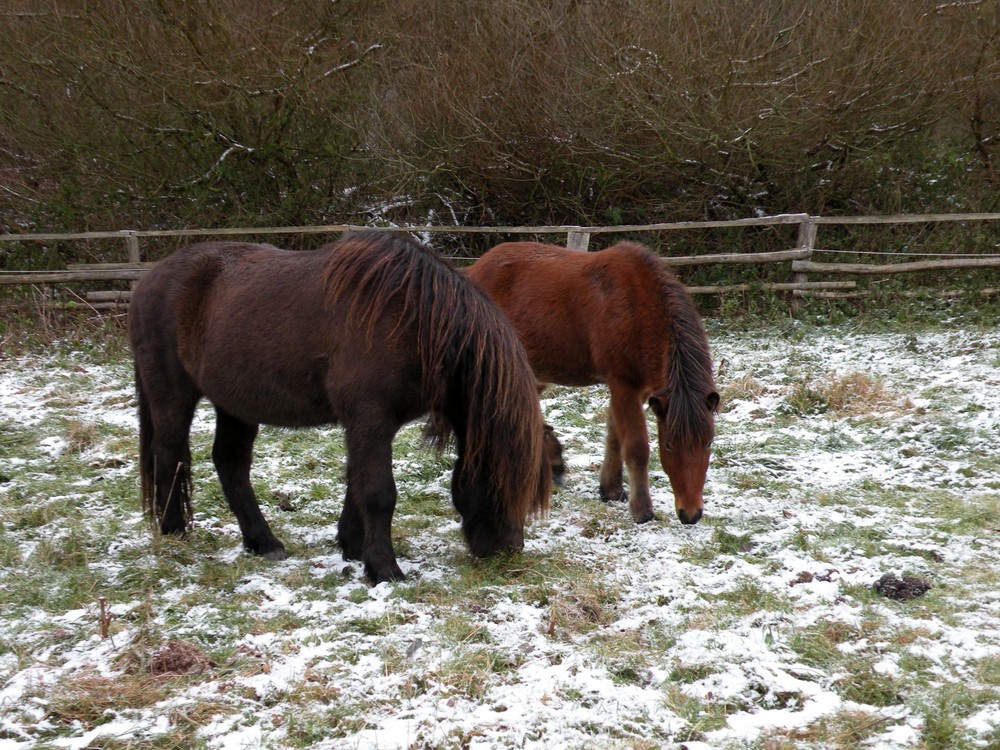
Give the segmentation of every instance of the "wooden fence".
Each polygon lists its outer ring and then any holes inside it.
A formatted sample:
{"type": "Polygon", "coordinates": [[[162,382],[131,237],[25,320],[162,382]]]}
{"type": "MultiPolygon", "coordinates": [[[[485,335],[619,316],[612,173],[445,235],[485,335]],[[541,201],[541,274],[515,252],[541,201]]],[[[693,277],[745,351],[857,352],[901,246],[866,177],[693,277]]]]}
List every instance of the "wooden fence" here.
{"type": "MultiPolygon", "coordinates": [[[[813,260],[819,254],[833,252],[816,246],[818,230],[823,225],[932,224],[955,222],[991,222],[1000,220],[999,213],[967,213],[859,217],[824,217],[805,214],[787,214],[765,217],[723,221],[681,222],[617,226],[540,226],[494,227],[420,226],[384,228],[390,231],[427,235],[435,233],[461,234],[562,235],[568,247],[586,252],[593,235],[792,225],[798,226],[796,245],[788,250],[663,257],[664,262],[673,266],[791,263],[791,282],[687,287],[692,294],[714,294],[755,289],[790,292],[795,296],[849,296],[861,294],[854,280],[815,280],[816,275],[884,275],[933,270],[1000,267],[1000,254],[983,254],[972,257],[942,256],[930,260],[874,264],[852,263],[831,263],[813,260]]],[[[135,280],[154,264],[143,262],[141,240],[152,238],[238,238],[242,236],[337,234],[368,229],[358,225],[325,225],[299,227],[192,229],[157,231],[128,230],[109,232],[0,234],[0,242],[52,242],[118,239],[123,243],[126,261],[121,263],[70,265],[64,269],[47,271],[0,271],[0,285],[19,284],[35,285],[79,282],[135,280]]],[[[128,291],[87,293],[86,302],[96,308],[117,306],[128,299],[128,291]]],[[[907,253],[892,253],[898,257],[907,253]]]]}

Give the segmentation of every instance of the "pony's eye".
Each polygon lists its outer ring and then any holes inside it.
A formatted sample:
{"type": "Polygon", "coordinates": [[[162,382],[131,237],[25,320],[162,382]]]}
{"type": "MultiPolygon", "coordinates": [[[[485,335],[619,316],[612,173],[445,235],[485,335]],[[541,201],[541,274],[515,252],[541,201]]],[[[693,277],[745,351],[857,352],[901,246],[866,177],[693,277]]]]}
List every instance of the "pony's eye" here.
{"type": "Polygon", "coordinates": [[[664,442],[660,445],[664,451],[668,453],[672,453],[672,445],[668,442],[664,442]]]}

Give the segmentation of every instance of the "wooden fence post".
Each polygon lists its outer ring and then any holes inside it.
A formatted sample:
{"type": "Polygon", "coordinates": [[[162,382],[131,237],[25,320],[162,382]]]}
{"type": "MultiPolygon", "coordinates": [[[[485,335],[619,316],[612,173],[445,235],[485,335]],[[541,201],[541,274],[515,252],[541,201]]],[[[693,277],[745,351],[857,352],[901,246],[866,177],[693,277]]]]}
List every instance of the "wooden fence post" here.
{"type": "Polygon", "coordinates": [[[567,235],[566,248],[583,251],[587,251],[589,246],[590,233],[578,230],[570,230],[567,235]]]}
{"type": "Polygon", "coordinates": [[[128,263],[135,264],[142,262],[138,238],[134,231],[128,230],[125,233],[125,239],[127,258],[128,263]]]}
{"type": "MultiPolygon", "coordinates": [[[[818,225],[813,221],[811,216],[805,215],[799,225],[799,231],[797,241],[797,248],[811,251],[814,248],[818,225]]],[[[793,271],[792,278],[792,283],[804,283],[808,281],[808,273],[799,271],[797,272],[793,271]]],[[[803,304],[803,298],[797,295],[793,295],[792,302],[792,311],[793,315],[797,315],[803,304]]],[[[811,252],[806,259],[811,258],[811,252]]]]}
{"type": "MultiPolygon", "coordinates": [[[[130,230],[125,230],[125,237],[126,250],[127,258],[127,262],[131,264],[138,264],[142,262],[139,241],[134,231],[130,230]]],[[[132,281],[129,285],[130,289],[134,289],[136,281],[132,281]]]]}

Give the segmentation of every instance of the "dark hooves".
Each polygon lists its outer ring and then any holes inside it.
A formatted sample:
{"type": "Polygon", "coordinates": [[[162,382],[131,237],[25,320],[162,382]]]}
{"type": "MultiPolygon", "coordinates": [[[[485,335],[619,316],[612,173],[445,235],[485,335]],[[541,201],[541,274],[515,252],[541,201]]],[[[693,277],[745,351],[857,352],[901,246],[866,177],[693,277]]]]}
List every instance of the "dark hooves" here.
{"type": "Polygon", "coordinates": [[[644,524],[653,521],[658,520],[656,514],[651,509],[634,518],[636,524],[644,524]]]}
{"type": "Polygon", "coordinates": [[[621,489],[619,490],[606,492],[601,489],[600,498],[604,503],[623,503],[628,501],[629,496],[627,490],[621,489]]]}
{"type": "Polygon", "coordinates": [[[383,570],[375,571],[366,565],[366,573],[373,585],[377,585],[383,582],[404,581],[406,577],[397,564],[394,563],[383,570]]]}
{"type": "Polygon", "coordinates": [[[345,561],[356,561],[362,559],[362,550],[361,545],[355,544],[345,544],[338,535],[336,542],[340,548],[342,557],[345,561]]]}
{"type": "Polygon", "coordinates": [[[274,561],[279,561],[287,559],[288,555],[283,545],[279,542],[256,549],[250,546],[244,546],[250,553],[262,558],[274,561]]]}
{"type": "Polygon", "coordinates": [[[282,547],[264,553],[260,553],[259,556],[272,561],[279,561],[287,559],[288,555],[285,549],[282,547]]]}

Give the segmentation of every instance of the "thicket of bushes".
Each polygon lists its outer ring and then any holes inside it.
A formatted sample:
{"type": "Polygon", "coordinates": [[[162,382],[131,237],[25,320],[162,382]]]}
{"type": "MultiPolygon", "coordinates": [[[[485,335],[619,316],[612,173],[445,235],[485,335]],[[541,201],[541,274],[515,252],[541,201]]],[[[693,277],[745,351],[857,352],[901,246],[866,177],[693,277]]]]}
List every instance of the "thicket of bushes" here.
{"type": "Polygon", "coordinates": [[[795,210],[826,214],[998,210],[996,147],[1000,129],[1000,3],[971,0],[608,0],[305,0],[295,3],[237,0],[171,3],[160,0],[62,0],[46,3],[17,0],[0,12],[0,232],[393,221],[476,224],[569,223],[598,224],[738,217],[795,210]]]}

